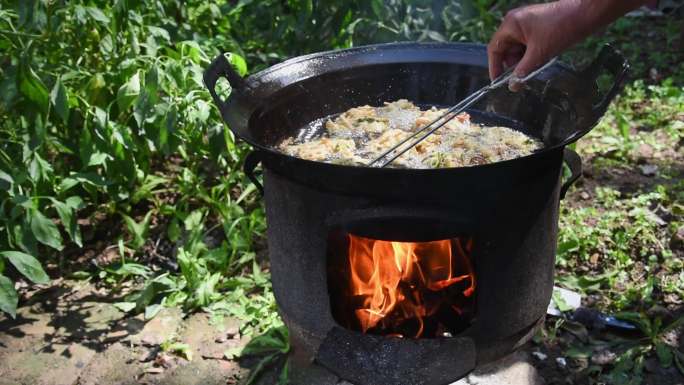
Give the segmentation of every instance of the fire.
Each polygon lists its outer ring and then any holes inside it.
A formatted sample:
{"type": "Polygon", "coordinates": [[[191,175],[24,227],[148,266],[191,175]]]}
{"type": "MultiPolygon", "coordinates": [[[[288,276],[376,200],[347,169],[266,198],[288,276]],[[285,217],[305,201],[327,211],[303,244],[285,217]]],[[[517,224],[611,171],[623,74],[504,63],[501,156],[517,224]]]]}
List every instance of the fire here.
{"type": "Polygon", "coordinates": [[[440,319],[435,319],[445,314],[447,318],[460,317],[463,313],[463,301],[472,303],[472,297],[475,290],[475,279],[468,254],[473,245],[471,241],[463,242],[459,239],[424,242],[402,242],[378,240],[349,235],[348,261],[349,265],[349,288],[353,299],[353,313],[362,332],[374,332],[389,335],[398,335],[418,338],[424,335],[426,327],[426,320],[429,320],[432,334],[448,331],[449,327],[440,319]]]}

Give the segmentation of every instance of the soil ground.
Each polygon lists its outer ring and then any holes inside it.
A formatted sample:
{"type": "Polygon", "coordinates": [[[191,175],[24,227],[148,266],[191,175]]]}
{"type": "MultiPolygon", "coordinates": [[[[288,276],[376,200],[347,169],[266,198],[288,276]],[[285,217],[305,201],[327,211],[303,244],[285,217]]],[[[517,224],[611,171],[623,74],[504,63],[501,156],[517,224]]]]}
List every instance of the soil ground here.
{"type": "Polygon", "coordinates": [[[225,359],[224,351],[243,346],[247,340],[240,337],[237,320],[225,319],[221,322],[213,322],[206,313],[195,313],[184,318],[181,309],[164,308],[151,320],[145,321],[142,315],[130,316],[118,309],[108,293],[87,282],[59,280],[32,293],[27,303],[18,310],[16,319],[0,318],[0,385],[99,385],[154,384],[203,385],[236,384],[239,378],[244,378],[247,370],[234,361],[225,359]],[[187,345],[187,351],[170,346],[170,342],[187,345]]]}

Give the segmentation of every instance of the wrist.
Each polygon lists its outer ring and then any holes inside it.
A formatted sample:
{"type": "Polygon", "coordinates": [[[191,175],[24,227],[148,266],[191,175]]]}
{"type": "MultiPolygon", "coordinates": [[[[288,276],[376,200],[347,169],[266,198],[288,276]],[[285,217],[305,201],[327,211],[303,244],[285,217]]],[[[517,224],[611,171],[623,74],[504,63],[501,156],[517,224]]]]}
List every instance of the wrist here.
{"type": "Polygon", "coordinates": [[[559,6],[567,9],[569,23],[568,27],[570,30],[568,35],[574,38],[572,44],[576,43],[589,36],[601,28],[606,26],[625,14],[648,2],[648,0],[559,0],[555,2],[559,6]]]}
{"type": "Polygon", "coordinates": [[[562,1],[570,1],[576,3],[578,8],[582,10],[586,23],[596,28],[602,27],[611,23],[625,14],[649,2],[649,0],[559,0],[562,1]]]}

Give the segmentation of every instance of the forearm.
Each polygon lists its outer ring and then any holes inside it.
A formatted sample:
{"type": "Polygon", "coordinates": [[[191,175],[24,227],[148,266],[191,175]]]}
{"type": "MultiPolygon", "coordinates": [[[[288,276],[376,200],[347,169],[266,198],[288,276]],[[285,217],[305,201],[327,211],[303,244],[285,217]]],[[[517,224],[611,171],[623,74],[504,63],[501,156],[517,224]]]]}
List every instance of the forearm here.
{"type": "Polygon", "coordinates": [[[576,3],[575,9],[580,13],[573,21],[578,28],[579,40],[585,38],[593,33],[597,30],[613,22],[625,14],[649,2],[649,0],[561,0],[558,2],[571,2],[576,3]]]}

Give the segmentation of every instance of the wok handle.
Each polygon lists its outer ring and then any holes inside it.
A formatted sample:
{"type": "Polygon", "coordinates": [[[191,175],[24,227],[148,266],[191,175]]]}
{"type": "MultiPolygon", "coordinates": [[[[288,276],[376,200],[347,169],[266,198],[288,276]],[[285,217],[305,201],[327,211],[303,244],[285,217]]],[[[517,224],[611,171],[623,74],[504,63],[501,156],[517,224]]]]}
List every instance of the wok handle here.
{"type": "Polygon", "coordinates": [[[581,73],[581,78],[591,79],[591,82],[597,85],[602,75],[606,74],[613,75],[612,84],[598,102],[592,106],[593,113],[597,116],[602,116],[605,112],[611,102],[617,94],[629,70],[629,65],[625,58],[614,48],[610,45],[606,44],[601,50],[597,58],[585,69],[581,73]]]}
{"type": "Polygon", "coordinates": [[[243,170],[246,175],[251,182],[255,185],[259,192],[263,198],[264,193],[264,189],[262,184],[256,177],[254,172],[256,167],[262,162],[262,156],[261,151],[251,151],[246,157],[243,166],[243,170]]]}
{"type": "Polygon", "coordinates": [[[222,113],[227,107],[227,103],[216,92],[216,84],[221,77],[225,78],[229,83],[232,90],[240,91],[244,89],[246,84],[243,78],[235,71],[225,55],[225,53],[222,53],[214,59],[204,73],[203,78],[204,82],[216,104],[222,113]]]}
{"type": "Polygon", "coordinates": [[[565,196],[570,187],[579,179],[582,174],[582,161],[580,156],[574,151],[568,148],[564,148],[563,159],[566,164],[567,164],[571,172],[570,177],[561,185],[559,197],[562,200],[565,196]]]}

